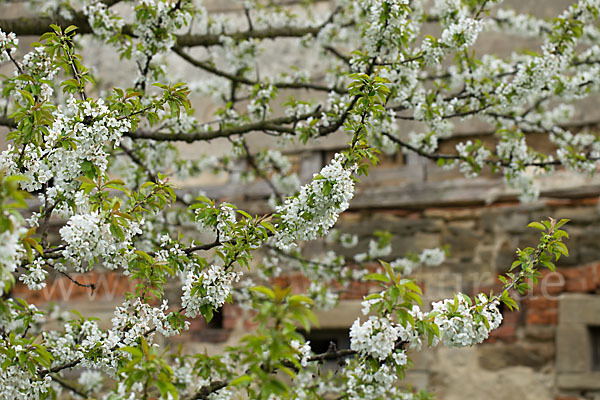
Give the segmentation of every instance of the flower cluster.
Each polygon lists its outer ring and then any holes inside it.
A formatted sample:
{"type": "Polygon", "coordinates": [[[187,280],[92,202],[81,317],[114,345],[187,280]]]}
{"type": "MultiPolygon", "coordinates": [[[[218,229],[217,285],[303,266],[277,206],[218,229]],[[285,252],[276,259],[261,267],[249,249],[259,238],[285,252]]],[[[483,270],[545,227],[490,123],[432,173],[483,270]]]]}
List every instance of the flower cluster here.
{"type": "Polygon", "coordinates": [[[481,342],[489,337],[489,332],[499,327],[502,321],[502,315],[498,308],[498,301],[489,302],[483,293],[479,295],[478,300],[482,305],[482,310],[477,313],[472,303],[465,298],[465,296],[459,293],[454,299],[446,299],[442,301],[432,303],[432,312],[437,314],[433,320],[440,329],[440,334],[443,342],[446,346],[453,347],[462,347],[469,346],[481,342]]]}
{"type": "Polygon", "coordinates": [[[424,249],[419,256],[419,262],[427,266],[437,266],[441,264],[445,261],[445,253],[442,249],[438,248],[434,248],[430,249],[424,249]]]}
{"type": "Polygon", "coordinates": [[[13,32],[6,33],[0,29],[0,62],[3,62],[9,59],[9,55],[12,51],[18,47],[19,40],[13,32]]]}
{"type": "MultiPolygon", "coordinates": [[[[49,375],[40,380],[33,376],[30,372],[14,364],[9,364],[0,370],[0,385],[2,385],[2,391],[0,398],[8,400],[30,400],[33,398],[43,398],[49,392],[52,381],[49,375]]],[[[27,349],[18,345],[15,349],[17,355],[27,354],[27,349]]],[[[0,357],[0,362],[5,363],[8,361],[3,353],[0,357]]]]}
{"type": "Polygon", "coordinates": [[[192,15],[186,7],[182,7],[182,2],[174,2],[166,0],[141,0],[136,8],[135,13],[136,22],[133,33],[139,40],[133,51],[135,60],[138,64],[139,72],[135,85],[144,87],[147,79],[148,70],[152,69],[162,75],[165,71],[159,66],[151,66],[151,59],[157,54],[163,53],[172,48],[175,43],[174,31],[187,24],[192,15]]]}
{"type": "Polygon", "coordinates": [[[348,364],[345,368],[344,373],[348,375],[347,382],[347,386],[348,398],[352,400],[375,400],[385,398],[408,400],[414,400],[412,393],[408,393],[394,384],[395,380],[396,372],[389,364],[385,364],[374,366],[367,363],[362,363],[358,365],[348,364]]]}
{"type": "Polygon", "coordinates": [[[93,30],[96,35],[105,40],[109,39],[115,32],[119,32],[124,25],[124,21],[114,13],[110,11],[104,2],[96,0],[85,5],[82,12],[88,17],[88,21],[93,30]]]}
{"type": "Polygon", "coordinates": [[[310,183],[301,187],[299,195],[288,199],[277,210],[281,219],[281,223],[276,234],[276,245],[281,249],[290,249],[296,240],[312,240],[327,233],[337,220],[339,213],[347,209],[354,192],[354,182],[352,175],[356,169],[356,165],[349,168],[343,166],[346,157],[338,153],[329,164],[322,169],[319,174],[315,175],[310,183]]]}
{"type": "Polygon", "coordinates": [[[0,168],[5,169],[12,174],[20,173],[25,177],[20,186],[26,191],[39,191],[51,178],[54,184],[41,196],[42,203],[47,202],[55,205],[53,212],[64,217],[71,215],[72,210],[65,201],[69,199],[74,200],[78,192],[79,183],[75,180],[96,167],[101,172],[106,171],[108,163],[108,153],[105,147],[108,142],[113,148],[118,145],[123,134],[132,127],[127,119],[116,117],[102,99],[95,101],[91,100],[80,102],[70,97],[65,107],[61,106],[54,113],[54,120],[43,137],[43,142],[38,145],[29,142],[24,145],[25,151],[9,145],[7,150],[0,154],[0,168]]]}
{"type": "Polygon", "coordinates": [[[103,381],[103,377],[99,371],[88,370],[83,372],[82,372],[78,379],[78,383],[87,391],[91,393],[96,393],[101,390],[103,381]]]}
{"type": "Polygon", "coordinates": [[[125,236],[123,240],[116,237],[111,231],[110,225],[102,214],[96,211],[85,214],[76,214],[71,217],[65,226],[60,229],[60,234],[66,245],[63,255],[80,273],[90,269],[101,258],[105,267],[113,269],[126,266],[128,257],[133,253],[130,248],[133,238],[141,232],[141,224],[132,220],[124,231],[125,236]]]}
{"type": "Polygon", "coordinates": [[[197,315],[203,305],[208,305],[214,309],[220,308],[230,297],[233,284],[238,281],[243,273],[230,270],[225,270],[222,266],[210,265],[199,273],[191,271],[186,274],[183,288],[182,305],[185,309],[186,315],[193,318],[197,315]]]}
{"type": "Polygon", "coordinates": [[[25,250],[22,245],[20,240],[22,235],[26,232],[26,228],[22,226],[14,215],[2,212],[4,215],[0,216],[0,220],[7,220],[11,222],[5,225],[9,226],[12,225],[12,229],[6,229],[0,233],[0,293],[3,293],[7,287],[11,278],[11,274],[16,271],[20,263],[21,258],[25,255],[25,250]]]}
{"type": "MultiPolygon", "coordinates": [[[[116,374],[120,362],[126,355],[118,350],[127,346],[135,345],[141,337],[145,337],[149,344],[153,344],[156,332],[168,337],[180,333],[180,328],[174,328],[169,319],[168,306],[166,299],[158,308],[142,302],[139,298],[126,301],[115,309],[111,328],[105,331],[99,328],[97,320],[86,320],[80,323],[75,320],[65,324],[64,331],[44,331],[42,343],[51,350],[54,358],[53,367],[66,363],[75,362],[84,367],[91,369],[98,369],[112,376],[116,374]]],[[[91,387],[98,384],[90,382],[91,387]]],[[[97,376],[90,380],[97,381],[97,376]]]]}
{"type": "Polygon", "coordinates": [[[308,366],[309,359],[312,354],[312,351],[310,345],[310,341],[306,341],[303,345],[300,341],[296,340],[292,340],[290,343],[291,347],[298,351],[298,352],[300,356],[300,364],[304,367],[308,366]]]}
{"type": "MultiPolygon", "coordinates": [[[[502,315],[498,308],[499,303],[497,299],[491,301],[483,294],[479,294],[474,301],[459,292],[454,298],[432,303],[432,311],[426,314],[416,305],[406,311],[416,323],[397,324],[386,318],[371,316],[365,323],[361,324],[359,318],[355,321],[351,329],[351,337],[352,349],[362,353],[369,354],[381,360],[385,359],[400,342],[404,343],[412,348],[420,349],[422,345],[424,332],[420,332],[416,325],[418,321],[431,320],[438,327],[439,337],[434,338],[432,345],[436,345],[441,342],[448,347],[464,347],[479,343],[488,338],[491,331],[499,327],[502,321],[502,315]]],[[[373,306],[382,301],[383,293],[377,298],[363,300],[363,314],[369,313],[373,306]]]]}
{"type": "MultiPolygon", "coordinates": [[[[359,319],[355,320],[350,329],[351,349],[364,354],[368,354],[381,361],[386,359],[395,352],[398,339],[400,334],[400,330],[390,319],[386,318],[371,316],[365,322],[361,324],[359,319]]],[[[399,356],[394,355],[394,360],[398,362],[402,365],[406,363],[406,357],[399,356]]],[[[399,354],[402,353],[401,349],[399,354]]]]}
{"type": "MultiPolygon", "coordinates": [[[[121,333],[121,341],[126,344],[132,343],[142,336],[148,338],[152,339],[153,334],[147,332],[154,329],[159,333],[166,337],[180,333],[180,330],[174,328],[169,321],[168,302],[165,298],[159,307],[154,307],[146,303],[141,302],[139,298],[125,301],[121,306],[116,308],[114,316],[112,320],[113,325],[112,331],[121,333]]],[[[189,321],[186,325],[188,327],[189,321]]]]}
{"type": "Polygon", "coordinates": [[[405,275],[409,275],[422,264],[428,267],[434,267],[442,264],[445,260],[445,253],[443,249],[437,248],[433,248],[431,249],[425,249],[419,254],[410,255],[406,257],[398,258],[389,263],[393,270],[401,272],[405,275]]]}
{"type": "Polygon", "coordinates": [[[23,282],[31,290],[40,290],[46,286],[46,279],[48,274],[44,267],[46,263],[44,259],[38,258],[29,266],[27,271],[19,276],[19,280],[23,282]]]}

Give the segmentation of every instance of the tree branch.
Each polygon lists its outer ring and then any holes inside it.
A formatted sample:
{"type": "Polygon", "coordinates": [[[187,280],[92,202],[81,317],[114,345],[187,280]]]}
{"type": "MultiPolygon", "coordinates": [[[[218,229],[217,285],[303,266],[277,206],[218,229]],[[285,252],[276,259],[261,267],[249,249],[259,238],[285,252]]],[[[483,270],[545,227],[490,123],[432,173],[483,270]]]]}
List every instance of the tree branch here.
{"type": "MultiPolygon", "coordinates": [[[[356,355],[357,351],[349,349],[344,349],[338,350],[333,342],[331,342],[327,351],[323,353],[317,354],[307,359],[308,362],[322,362],[328,360],[337,360],[349,356],[356,355]]],[[[191,400],[207,399],[209,395],[227,386],[229,382],[225,380],[217,380],[219,381],[214,381],[202,387],[195,394],[187,399],[191,400]]],[[[395,349],[402,349],[408,343],[403,341],[398,341],[395,345],[395,349]]],[[[284,362],[281,364],[289,368],[296,369],[296,366],[290,362],[284,362]]]]}
{"type": "Polygon", "coordinates": [[[314,111],[309,113],[298,116],[277,117],[272,119],[249,123],[242,125],[211,131],[184,133],[157,132],[142,130],[127,133],[124,135],[136,139],[150,139],[162,141],[184,141],[189,143],[197,141],[208,140],[219,138],[223,138],[255,131],[272,131],[295,134],[295,130],[281,125],[293,123],[313,117],[320,116],[320,111],[314,111]]]}
{"type": "Polygon", "coordinates": [[[62,379],[62,378],[55,374],[50,374],[50,377],[61,386],[69,390],[80,397],[86,399],[88,399],[88,395],[84,392],[73,385],[67,381],[62,379]]]}
{"type": "Polygon", "coordinates": [[[217,380],[219,381],[214,381],[209,384],[202,387],[195,394],[188,398],[190,400],[203,400],[208,399],[209,395],[221,389],[226,387],[230,382],[223,380],[217,380]]]}
{"type": "MultiPolygon", "coordinates": [[[[302,37],[308,35],[316,36],[322,28],[322,26],[308,26],[306,27],[288,27],[270,28],[258,30],[247,30],[218,34],[189,34],[175,35],[177,45],[183,47],[193,47],[197,46],[208,47],[221,45],[221,37],[226,36],[231,38],[236,41],[242,41],[252,39],[269,39],[302,37]]],[[[88,34],[93,33],[93,29],[89,24],[87,17],[81,12],[74,12],[72,19],[66,19],[61,16],[51,17],[23,17],[11,19],[0,19],[0,28],[6,32],[13,32],[18,36],[39,36],[47,32],[51,31],[50,25],[55,24],[64,27],[75,24],[78,28],[77,32],[80,34],[88,34]]],[[[124,25],[121,33],[131,36],[133,36],[133,29],[131,25],[124,25]]]]}
{"type": "MultiPolygon", "coordinates": [[[[178,55],[190,64],[202,69],[213,74],[227,79],[233,82],[241,83],[246,85],[253,86],[262,82],[249,79],[242,76],[233,74],[220,70],[212,65],[211,63],[198,60],[189,55],[179,46],[175,46],[171,49],[178,55]]],[[[329,92],[333,91],[340,94],[346,93],[346,90],[336,87],[331,87],[312,83],[298,82],[276,82],[267,84],[282,89],[305,89],[329,92]]]]}

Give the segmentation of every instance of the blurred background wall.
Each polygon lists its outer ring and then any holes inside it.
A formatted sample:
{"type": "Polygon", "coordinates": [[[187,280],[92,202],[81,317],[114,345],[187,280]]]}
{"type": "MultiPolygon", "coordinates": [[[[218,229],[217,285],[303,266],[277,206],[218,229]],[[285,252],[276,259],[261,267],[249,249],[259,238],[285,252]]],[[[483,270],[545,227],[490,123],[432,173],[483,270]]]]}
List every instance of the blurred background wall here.
{"type": "MultiPolygon", "coordinates": [[[[413,154],[382,156],[382,161],[359,186],[351,207],[339,220],[337,229],[359,235],[358,251],[365,251],[374,229],[385,229],[393,233],[391,258],[433,247],[449,246],[449,256],[443,266],[416,272],[416,278],[424,290],[426,303],[451,296],[458,291],[470,294],[500,289],[495,275],[506,271],[515,258],[515,249],[536,245],[538,232],[525,227],[528,223],[550,217],[572,219],[568,225],[570,258],[561,258],[556,273],[545,274],[539,285],[519,301],[520,311],[503,310],[504,323],[484,344],[473,348],[425,350],[412,355],[415,366],[406,379],[415,387],[434,391],[440,400],[477,399],[571,400],[600,398],[600,213],[598,203],[600,179],[559,171],[555,175],[540,178],[542,190],[539,200],[524,204],[518,202],[517,193],[506,188],[500,177],[484,175],[475,179],[466,179],[456,171],[444,171],[431,162],[413,154]]],[[[90,275],[78,279],[96,282],[99,288],[92,294],[59,276],[41,292],[32,293],[18,284],[12,294],[40,304],[55,302],[65,309],[76,308],[84,315],[96,315],[108,326],[114,308],[131,287],[126,277],[110,272],[90,275]]],[[[171,339],[173,343],[214,352],[236,341],[252,327],[251,314],[231,303],[209,325],[198,318],[182,337],[171,339]]],[[[221,201],[229,201],[252,212],[269,212],[266,201],[271,191],[263,181],[243,186],[227,173],[179,183],[186,191],[196,193],[200,190],[221,201]]],[[[315,346],[326,346],[332,340],[342,347],[348,345],[348,328],[360,312],[360,301],[364,295],[377,288],[358,282],[343,297],[338,309],[320,315],[320,326],[308,336],[315,346]]],[[[348,140],[341,133],[301,148],[286,148],[302,181],[306,183],[348,140]]],[[[83,49],[84,60],[102,76],[100,86],[106,88],[128,82],[133,66],[128,71],[108,47],[95,46],[83,49]]],[[[318,56],[278,42],[270,45],[263,55],[273,70],[291,62],[303,68],[319,68],[318,56]]],[[[572,2],[564,0],[524,1],[504,1],[504,6],[546,17],[556,16],[572,2]]],[[[513,50],[536,46],[536,40],[521,41],[486,33],[478,42],[478,51],[506,54],[513,50]]],[[[225,139],[180,146],[182,157],[191,158],[198,154],[224,154],[231,147],[225,139]]],[[[600,115],[596,101],[592,100],[581,107],[573,128],[597,132],[600,115]]],[[[494,138],[487,135],[485,123],[458,123],[461,138],[470,137],[493,142],[494,138]]],[[[210,120],[216,108],[208,99],[195,97],[198,120],[210,120]]],[[[25,15],[29,12],[21,2],[0,4],[0,14],[5,17],[25,15]]],[[[232,18],[241,18],[239,7],[225,2],[207,1],[212,12],[228,12],[232,18]]],[[[252,150],[260,150],[273,145],[272,139],[253,133],[248,141],[252,150]]],[[[283,275],[276,283],[302,290],[307,285],[298,275],[283,275]]],[[[175,81],[192,72],[176,58],[168,61],[175,81]]],[[[456,138],[442,142],[442,150],[453,150],[456,138]]],[[[544,147],[546,138],[540,135],[527,138],[544,147]]],[[[323,0],[315,6],[328,11],[333,5],[323,0]]],[[[22,51],[36,38],[21,38],[22,51]]],[[[324,249],[318,244],[309,244],[315,254],[324,249]]],[[[351,259],[351,253],[341,247],[334,249],[351,259]]],[[[0,72],[10,73],[10,66],[3,65],[0,72]]],[[[407,132],[415,127],[407,124],[401,130],[407,132]]],[[[178,293],[174,290],[172,297],[176,302],[178,293]]]]}

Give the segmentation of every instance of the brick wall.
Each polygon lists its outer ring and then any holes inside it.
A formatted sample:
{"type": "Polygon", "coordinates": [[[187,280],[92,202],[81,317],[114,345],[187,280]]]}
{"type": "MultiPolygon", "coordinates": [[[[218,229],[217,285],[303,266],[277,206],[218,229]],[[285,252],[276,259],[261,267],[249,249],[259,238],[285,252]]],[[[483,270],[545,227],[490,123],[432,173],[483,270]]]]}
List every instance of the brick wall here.
{"type": "MultiPolygon", "coordinates": [[[[413,355],[417,367],[407,378],[417,386],[436,390],[439,399],[482,398],[477,395],[469,397],[465,388],[479,385],[488,387],[487,399],[574,400],[596,396],[593,391],[575,390],[564,392],[556,383],[556,334],[560,320],[560,304],[565,295],[573,293],[596,293],[600,284],[599,259],[600,217],[597,204],[600,191],[600,179],[577,176],[560,171],[551,177],[542,177],[542,198],[533,204],[518,204],[515,191],[506,189],[501,179],[485,176],[471,180],[464,179],[454,171],[444,171],[413,154],[382,157],[382,162],[358,188],[350,212],[343,215],[338,224],[339,230],[357,233],[361,239],[357,252],[366,250],[370,236],[375,229],[386,229],[394,233],[392,258],[425,248],[448,245],[451,251],[447,262],[439,268],[418,271],[416,277],[424,289],[426,302],[450,296],[458,291],[473,293],[499,289],[496,276],[512,264],[515,249],[537,244],[538,232],[524,228],[528,222],[553,217],[573,220],[566,228],[571,237],[566,242],[572,256],[561,259],[556,274],[545,273],[542,282],[520,301],[520,311],[504,310],[504,323],[483,346],[454,353],[439,351],[413,355]]],[[[84,283],[96,283],[96,291],[78,286],[61,275],[54,276],[43,291],[31,293],[18,283],[11,294],[41,305],[54,301],[67,310],[76,308],[86,315],[101,317],[102,324],[109,325],[113,309],[134,286],[125,276],[112,272],[95,272],[73,278],[84,283]]],[[[225,305],[217,321],[209,324],[199,318],[192,321],[190,330],[173,341],[214,351],[237,340],[253,326],[251,313],[235,305],[225,305]]],[[[270,189],[262,181],[244,187],[230,182],[227,173],[216,177],[203,177],[201,189],[215,199],[231,201],[252,212],[269,212],[264,203],[270,189]]],[[[298,174],[303,181],[308,180],[334,152],[345,146],[348,139],[342,132],[312,145],[306,150],[287,149],[297,163],[298,174]]],[[[347,327],[360,312],[359,299],[374,288],[371,284],[356,282],[342,296],[342,304],[334,313],[322,314],[321,321],[331,329],[347,327]]],[[[94,48],[83,56],[87,62],[111,73],[105,84],[109,85],[128,77],[130,71],[111,69],[115,55],[111,49],[94,48]]],[[[572,0],[552,0],[539,7],[539,2],[507,0],[505,6],[543,16],[554,16],[570,4],[572,0]]],[[[225,140],[180,147],[184,157],[194,157],[198,154],[221,154],[228,151],[230,145],[225,140]]],[[[508,54],[516,43],[492,35],[478,42],[482,52],[492,49],[499,53],[508,54]]],[[[297,276],[283,276],[274,282],[282,286],[290,285],[297,291],[307,288],[306,281],[297,276]]],[[[477,135],[485,127],[476,121],[459,123],[463,138],[477,135]]],[[[249,135],[249,146],[254,151],[270,146],[273,142],[261,135],[249,135]]],[[[592,101],[575,117],[582,121],[593,117],[600,109],[592,101]]],[[[282,54],[290,54],[289,49],[272,48],[264,55],[275,65],[282,54]]],[[[199,120],[212,120],[213,105],[198,107],[199,120]]],[[[293,50],[299,66],[312,64],[313,57],[293,50]]],[[[441,151],[453,151],[456,140],[441,142],[441,151]]],[[[199,188],[196,180],[180,184],[196,194],[199,188]]],[[[179,292],[175,290],[168,292],[170,304],[176,304],[179,292]]],[[[183,75],[193,73],[178,64],[170,66],[183,75]]],[[[351,258],[352,253],[342,247],[334,249],[351,258]]],[[[542,135],[536,135],[536,145],[548,140],[542,135]]],[[[223,7],[223,2],[210,1],[215,9],[223,7]]],[[[409,132],[413,127],[403,126],[401,132],[409,132]]],[[[207,99],[195,99],[205,106],[207,99]]],[[[321,250],[320,246],[313,246],[313,251],[321,250]]]]}
{"type": "MultiPolygon", "coordinates": [[[[560,260],[556,272],[544,271],[541,280],[531,291],[519,298],[519,311],[503,310],[504,322],[483,345],[468,350],[476,353],[475,370],[504,374],[521,367],[541,375],[551,386],[549,400],[572,398],[593,398],[590,391],[561,390],[555,382],[556,334],[560,318],[560,303],[565,295],[576,293],[595,294],[600,292],[600,253],[597,242],[600,225],[597,199],[590,197],[571,199],[543,199],[533,204],[520,204],[511,200],[494,204],[463,207],[454,205],[416,208],[356,209],[342,216],[337,227],[344,232],[356,232],[360,238],[358,247],[351,252],[342,248],[335,248],[349,258],[353,253],[365,250],[373,229],[386,229],[393,233],[391,258],[429,247],[449,245],[449,257],[441,267],[422,269],[416,273],[416,278],[423,289],[426,303],[449,296],[458,291],[472,294],[500,290],[497,274],[504,272],[514,259],[515,248],[536,245],[539,233],[525,227],[529,221],[543,219],[549,216],[573,220],[565,227],[571,236],[566,242],[571,256],[560,260]]],[[[67,310],[76,308],[86,315],[98,315],[107,326],[114,308],[135,285],[122,275],[111,271],[72,276],[83,284],[96,283],[93,294],[89,289],[78,286],[62,275],[55,275],[43,290],[32,293],[18,283],[11,295],[25,298],[39,305],[54,301],[67,310]]],[[[200,318],[192,320],[190,330],[180,337],[170,339],[171,343],[217,351],[223,346],[235,343],[245,333],[254,328],[251,313],[234,304],[225,305],[217,319],[209,324],[200,318]]],[[[347,328],[360,313],[360,298],[378,288],[374,283],[354,282],[342,296],[341,308],[331,314],[322,314],[321,319],[327,329],[347,328]]],[[[448,371],[437,371],[435,365],[443,362],[444,353],[435,350],[426,355],[414,355],[417,372],[407,377],[416,385],[435,389],[445,399],[455,399],[439,383],[448,371]]],[[[273,283],[301,292],[307,288],[308,282],[301,275],[294,274],[277,277],[273,283]]],[[[178,291],[169,291],[170,303],[175,305],[179,295],[178,291]]],[[[511,385],[526,385],[513,376],[511,385]]],[[[313,251],[323,250],[316,246],[313,251]]]]}

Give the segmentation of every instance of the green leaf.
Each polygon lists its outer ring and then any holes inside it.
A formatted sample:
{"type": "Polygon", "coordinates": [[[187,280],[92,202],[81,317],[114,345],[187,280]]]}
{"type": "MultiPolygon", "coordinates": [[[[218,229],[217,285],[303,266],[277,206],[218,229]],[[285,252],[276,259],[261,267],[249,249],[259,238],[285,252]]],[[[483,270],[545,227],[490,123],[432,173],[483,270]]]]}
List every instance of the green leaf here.
{"type": "Polygon", "coordinates": [[[565,244],[561,242],[556,242],[555,244],[555,248],[562,254],[568,257],[569,255],[568,250],[565,244]]]}
{"type": "Polygon", "coordinates": [[[96,186],[96,183],[87,177],[86,176],[82,176],[75,179],[85,184],[93,186],[96,186]]]}
{"type": "Polygon", "coordinates": [[[74,25],[72,25],[68,26],[64,31],[64,34],[67,34],[78,29],[78,27],[74,25]]]}
{"type": "Polygon", "coordinates": [[[379,299],[381,298],[381,295],[378,293],[372,293],[365,297],[364,300],[368,300],[379,299]]]}
{"type": "Polygon", "coordinates": [[[129,353],[134,357],[141,358],[143,357],[143,354],[141,350],[135,347],[130,346],[126,346],[126,347],[119,348],[119,350],[129,353]]]}
{"type": "Polygon", "coordinates": [[[422,290],[414,281],[410,280],[402,280],[400,284],[406,287],[414,292],[418,293],[418,294],[422,295],[422,290]]]}
{"type": "Polygon", "coordinates": [[[300,303],[313,304],[314,302],[312,299],[306,296],[302,295],[292,295],[294,296],[290,296],[288,302],[289,300],[290,304],[295,303],[300,303]]]}
{"type": "Polygon", "coordinates": [[[528,224],[528,227],[538,229],[543,231],[547,229],[546,228],[542,223],[538,222],[532,222],[528,224]]]}
{"type": "Polygon", "coordinates": [[[386,276],[382,274],[378,273],[372,273],[363,277],[364,280],[372,280],[379,281],[387,283],[391,282],[390,281],[390,279],[386,276]]]}
{"type": "Polygon", "coordinates": [[[240,385],[241,386],[245,386],[252,382],[254,380],[248,375],[243,375],[234,379],[229,382],[229,386],[236,386],[240,385]]]}
{"type": "Polygon", "coordinates": [[[275,293],[271,289],[264,286],[257,286],[250,289],[252,291],[263,294],[272,299],[275,299],[275,293]]]}

